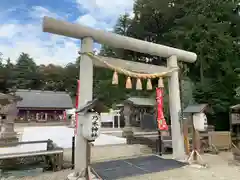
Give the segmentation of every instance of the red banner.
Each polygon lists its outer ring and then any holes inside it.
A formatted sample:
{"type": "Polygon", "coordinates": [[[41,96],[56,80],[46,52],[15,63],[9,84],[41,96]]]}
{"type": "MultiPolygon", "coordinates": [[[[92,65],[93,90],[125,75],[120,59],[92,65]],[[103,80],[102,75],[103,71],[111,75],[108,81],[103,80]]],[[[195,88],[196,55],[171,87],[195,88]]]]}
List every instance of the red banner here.
{"type": "MultiPolygon", "coordinates": [[[[80,90],[80,80],[77,80],[77,89],[76,98],[75,107],[77,111],[78,107],[79,101],[80,99],[80,94],[79,96],[80,90]]],[[[77,134],[78,122],[78,116],[76,112],[75,114],[75,134],[77,134]]]]}
{"type": "Polygon", "coordinates": [[[165,120],[163,112],[163,92],[162,88],[156,88],[156,93],[157,109],[157,115],[158,129],[161,130],[168,130],[168,127],[165,120]]]}
{"type": "Polygon", "coordinates": [[[66,111],[67,110],[63,111],[63,120],[66,121],[67,119],[66,115],[66,111]]]}

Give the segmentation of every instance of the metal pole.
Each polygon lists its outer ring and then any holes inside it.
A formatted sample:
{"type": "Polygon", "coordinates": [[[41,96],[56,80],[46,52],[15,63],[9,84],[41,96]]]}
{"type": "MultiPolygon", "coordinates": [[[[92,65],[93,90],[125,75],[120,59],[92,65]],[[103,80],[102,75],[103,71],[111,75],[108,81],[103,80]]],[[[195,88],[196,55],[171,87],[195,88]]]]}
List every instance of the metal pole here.
{"type": "Polygon", "coordinates": [[[162,131],[158,130],[158,153],[161,157],[162,155],[162,139],[161,132],[162,131]]]}
{"type": "Polygon", "coordinates": [[[72,139],[72,169],[74,169],[74,165],[75,155],[75,136],[73,136],[72,139]]]}

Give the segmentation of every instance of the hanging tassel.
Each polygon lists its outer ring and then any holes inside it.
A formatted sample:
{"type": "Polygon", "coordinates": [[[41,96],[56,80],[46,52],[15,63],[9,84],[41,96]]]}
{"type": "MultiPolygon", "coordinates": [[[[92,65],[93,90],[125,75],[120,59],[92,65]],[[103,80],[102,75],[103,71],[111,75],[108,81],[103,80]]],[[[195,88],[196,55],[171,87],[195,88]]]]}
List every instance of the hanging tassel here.
{"type": "Polygon", "coordinates": [[[164,86],[163,80],[162,77],[159,77],[158,83],[158,87],[161,88],[165,87],[164,86]]]}
{"type": "Polygon", "coordinates": [[[151,79],[148,79],[147,82],[147,90],[152,90],[152,86],[151,79]]]}
{"type": "Polygon", "coordinates": [[[131,79],[132,78],[128,77],[126,83],[126,88],[128,89],[132,89],[132,84],[131,79]]]}
{"type": "Polygon", "coordinates": [[[118,83],[118,74],[115,70],[114,72],[112,80],[112,83],[113,85],[117,85],[118,83]]]}
{"type": "Polygon", "coordinates": [[[142,90],[142,83],[140,78],[138,78],[136,84],[136,89],[138,90],[142,90]]]}

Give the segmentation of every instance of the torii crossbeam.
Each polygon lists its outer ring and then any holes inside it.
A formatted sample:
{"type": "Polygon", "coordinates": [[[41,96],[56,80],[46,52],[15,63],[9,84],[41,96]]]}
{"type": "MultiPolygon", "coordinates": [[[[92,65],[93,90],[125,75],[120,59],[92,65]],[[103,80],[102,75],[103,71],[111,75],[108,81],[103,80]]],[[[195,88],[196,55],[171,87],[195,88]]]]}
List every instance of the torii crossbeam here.
{"type": "MultiPolygon", "coordinates": [[[[48,17],[44,17],[43,22],[43,30],[42,31],[74,38],[81,39],[81,52],[84,53],[93,52],[93,45],[94,41],[116,48],[120,48],[167,58],[167,67],[156,66],[152,65],[146,65],[146,64],[120,60],[111,58],[104,59],[125,67],[140,69],[146,73],[148,73],[151,68],[155,72],[159,72],[164,71],[168,68],[177,68],[178,66],[177,59],[185,62],[192,63],[196,61],[197,56],[195,53],[182,50],[158,44],[123,36],[109,32],[94,29],[78,24],[74,24],[55,19],[48,17]]],[[[179,86],[179,81],[178,72],[174,71],[169,76],[169,103],[172,126],[172,138],[173,156],[178,159],[183,159],[185,155],[184,148],[183,137],[180,126],[180,116],[181,108],[179,86]]],[[[93,64],[104,67],[104,65],[94,61],[93,59],[86,55],[82,54],[82,58],[80,62],[80,80],[81,84],[79,94],[81,94],[79,105],[80,106],[92,100],[93,84],[93,64]]],[[[81,135],[81,128],[79,127],[78,129],[76,145],[76,150],[75,171],[80,172],[86,168],[86,141],[81,135]]]]}

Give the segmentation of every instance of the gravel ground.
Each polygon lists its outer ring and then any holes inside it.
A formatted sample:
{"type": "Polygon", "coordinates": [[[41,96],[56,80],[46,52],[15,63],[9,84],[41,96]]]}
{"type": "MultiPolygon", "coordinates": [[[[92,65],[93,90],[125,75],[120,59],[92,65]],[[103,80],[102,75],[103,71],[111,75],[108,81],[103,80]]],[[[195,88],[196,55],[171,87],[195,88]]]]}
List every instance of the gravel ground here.
{"type": "MultiPolygon", "coordinates": [[[[225,152],[218,155],[214,155],[206,154],[202,156],[204,160],[209,166],[206,168],[200,168],[197,166],[191,165],[181,168],[168,171],[137,176],[120,179],[123,180],[160,180],[158,179],[165,180],[239,180],[240,174],[240,166],[238,166],[232,161],[231,153],[225,152]]],[[[34,177],[14,178],[9,178],[9,180],[61,180],[65,180],[68,174],[72,173],[72,170],[63,170],[63,171],[51,173],[43,173],[40,175],[34,177]]]]}

